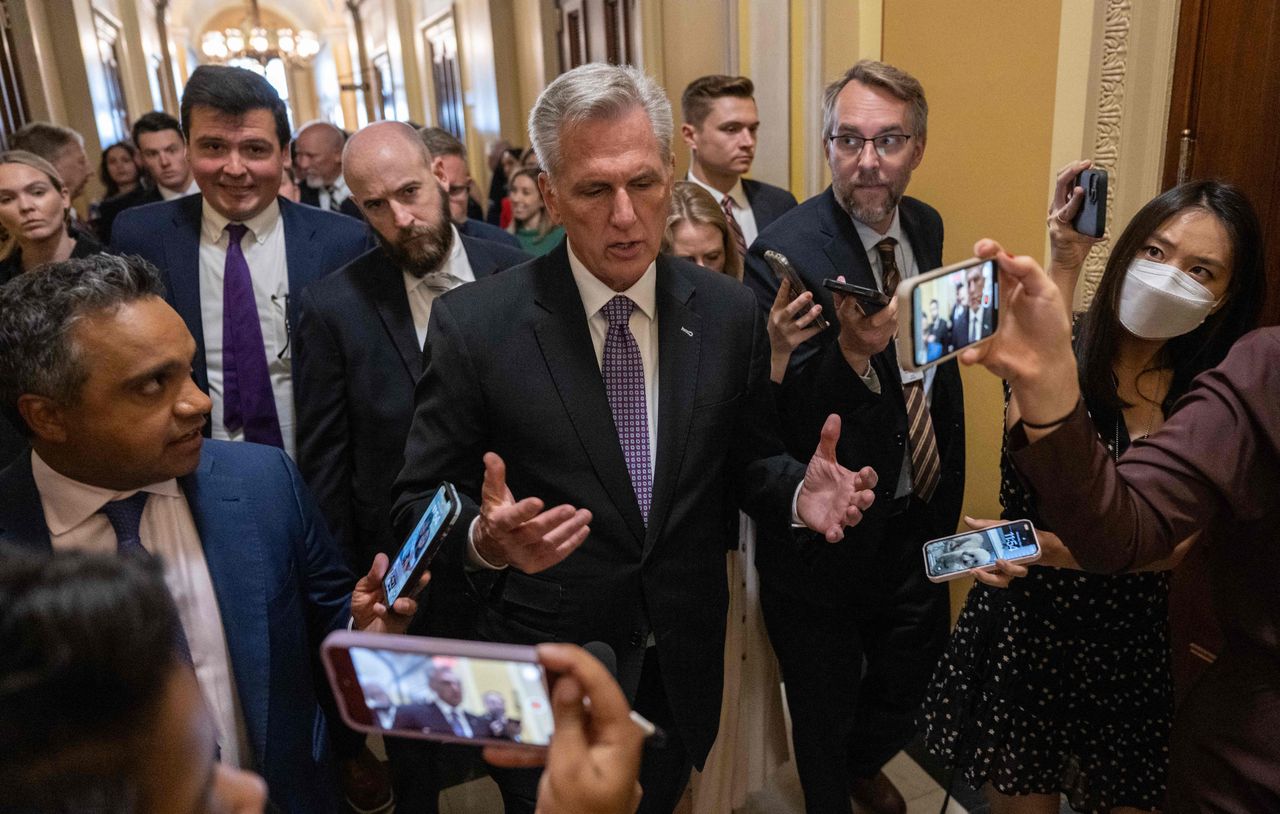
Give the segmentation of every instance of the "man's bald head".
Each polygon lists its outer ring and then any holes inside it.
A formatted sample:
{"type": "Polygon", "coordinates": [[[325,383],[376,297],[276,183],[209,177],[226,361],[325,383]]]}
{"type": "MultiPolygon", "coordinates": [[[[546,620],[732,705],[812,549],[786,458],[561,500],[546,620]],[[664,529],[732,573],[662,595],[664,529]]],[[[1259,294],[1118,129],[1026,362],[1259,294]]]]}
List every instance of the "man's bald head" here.
{"type": "Polygon", "coordinates": [[[352,165],[385,159],[389,155],[402,162],[411,159],[418,159],[426,169],[431,170],[432,155],[422,140],[417,130],[405,123],[392,121],[381,121],[367,125],[348,139],[342,153],[342,160],[350,175],[352,165]]]}
{"type": "Polygon", "coordinates": [[[345,133],[331,123],[323,121],[313,121],[302,126],[295,137],[294,146],[294,164],[296,174],[311,186],[316,188],[331,185],[343,174],[342,158],[345,133]]]}

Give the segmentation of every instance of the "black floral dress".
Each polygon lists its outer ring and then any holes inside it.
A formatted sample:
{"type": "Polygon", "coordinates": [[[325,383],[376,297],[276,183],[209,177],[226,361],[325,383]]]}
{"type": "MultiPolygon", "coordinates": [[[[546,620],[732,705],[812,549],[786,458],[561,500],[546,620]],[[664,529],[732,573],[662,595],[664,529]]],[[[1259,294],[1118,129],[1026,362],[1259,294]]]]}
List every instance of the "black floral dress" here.
{"type": "MultiPolygon", "coordinates": [[[[1004,794],[1063,793],[1077,812],[1103,812],[1120,805],[1155,810],[1163,805],[1173,707],[1173,693],[1167,616],[1169,581],[1166,571],[1106,576],[1048,567],[1032,567],[1028,576],[1002,590],[975,583],[936,671],[922,711],[924,737],[928,748],[962,773],[974,789],[988,782],[1004,794]]],[[[1033,502],[1006,456],[1002,453],[1001,502],[1005,519],[1027,518],[1043,530],[1033,502]]],[[[1090,409],[1097,430],[1113,456],[1122,454],[1129,443],[1122,416],[1090,409]]]]}

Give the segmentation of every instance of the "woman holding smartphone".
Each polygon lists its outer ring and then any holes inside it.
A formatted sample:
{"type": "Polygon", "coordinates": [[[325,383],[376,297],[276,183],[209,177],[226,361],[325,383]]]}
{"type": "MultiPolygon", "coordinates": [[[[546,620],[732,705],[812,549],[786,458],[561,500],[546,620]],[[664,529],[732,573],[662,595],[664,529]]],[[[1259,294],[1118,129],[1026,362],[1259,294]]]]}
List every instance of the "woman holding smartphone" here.
{"type": "MultiPolygon", "coordinates": [[[[994,813],[1058,812],[1061,793],[1077,812],[1151,811],[1163,807],[1173,703],[1167,616],[1168,570],[1179,561],[1195,537],[1183,541],[1171,558],[1136,573],[1105,576],[1083,573],[1035,512],[1036,496],[1026,490],[1003,454],[1001,496],[1004,517],[1032,519],[1046,551],[1041,563],[1066,567],[1034,569],[1002,591],[980,583],[971,591],[924,706],[926,745],[984,791],[994,813]]],[[[1114,458],[1159,428],[1196,375],[1220,363],[1235,341],[1256,326],[1265,285],[1261,229],[1250,203],[1235,187],[1210,180],[1176,186],[1143,206],[1115,242],[1093,302],[1078,320],[1075,345],[1081,390],[1098,436],[1114,458]]],[[[1051,275],[1067,304],[1094,239],[1071,228],[1084,192],[1074,181],[1089,161],[1068,164],[1059,175],[1050,216],[1051,275]]],[[[1007,410],[1007,427],[1019,420],[1016,403],[1007,410]]]]}

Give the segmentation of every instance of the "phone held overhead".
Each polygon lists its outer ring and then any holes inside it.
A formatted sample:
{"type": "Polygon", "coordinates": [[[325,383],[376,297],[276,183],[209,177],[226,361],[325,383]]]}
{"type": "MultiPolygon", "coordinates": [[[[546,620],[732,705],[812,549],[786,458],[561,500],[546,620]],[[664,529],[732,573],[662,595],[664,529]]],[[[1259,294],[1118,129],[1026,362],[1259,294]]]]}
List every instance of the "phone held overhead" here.
{"type": "Polygon", "coordinates": [[[999,285],[996,261],[972,258],[967,260],[902,280],[896,293],[901,305],[898,312],[899,326],[897,349],[900,365],[907,371],[921,370],[952,358],[965,348],[986,341],[996,332],[999,322],[999,285]]]}

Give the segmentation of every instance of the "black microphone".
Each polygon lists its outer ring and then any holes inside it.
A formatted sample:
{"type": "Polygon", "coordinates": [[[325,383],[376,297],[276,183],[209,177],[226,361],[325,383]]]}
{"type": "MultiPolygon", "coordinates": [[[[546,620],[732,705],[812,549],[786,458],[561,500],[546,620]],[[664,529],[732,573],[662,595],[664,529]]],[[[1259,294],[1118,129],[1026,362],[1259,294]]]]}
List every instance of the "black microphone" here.
{"type": "Polygon", "coordinates": [[[583,645],[583,649],[589,653],[602,663],[611,675],[617,680],[617,661],[615,652],[611,646],[601,641],[592,641],[583,645]]]}
{"type": "MultiPolygon", "coordinates": [[[[600,661],[616,681],[618,677],[617,670],[617,659],[614,649],[606,643],[599,641],[592,641],[583,645],[583,649],[600,661]]],[[[665,744],[667,736],[661,728],[647,720],[644,716],[633,710],[630,714],[631,719],[646,733],[646,746],[656,747],[660,748],[665,744]]]]}

